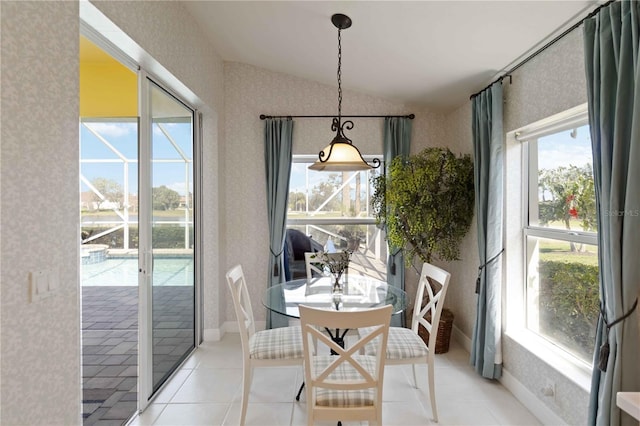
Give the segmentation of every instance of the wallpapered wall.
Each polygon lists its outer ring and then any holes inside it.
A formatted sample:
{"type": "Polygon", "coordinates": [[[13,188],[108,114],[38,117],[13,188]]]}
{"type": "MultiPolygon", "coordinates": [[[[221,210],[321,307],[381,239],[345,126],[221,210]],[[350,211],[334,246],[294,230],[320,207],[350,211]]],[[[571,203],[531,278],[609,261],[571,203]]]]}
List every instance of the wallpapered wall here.
{"type": "MultiPolygon", "coordinates": [[[[505,133],[586,102],[586,86],[584,73],[582,34],[579,30],[573,32],[515,72],[512,85],[505,79],[504,86],[504,129],[505,133]]],[[[568,379],[559,371],[527,350],[507,335],[503,335],[503,352],[504,368],[550,409],[569,424],[586,424],[588,393],[568,379]],[[546,377],[552,377],[556,384],[556,397],[554,403],[543,396],[541,390],[546,384],[546,377]]],[[[457,289],[453,286],[449,301],[457,310],[455,324],[467,337],[472,337],[475,318],[476,298],[473,287],[478,260],[474,258],[471,264],[466,263],[464,284],[457,289]]],[[[452,133],[456,127],[461,134],[468,133],[471,138],[471,107],[469,103],[448,116],[447,122],[452,133]]],[[[467,248],[476,254],[477,235],[474,228],[463,244],[471,243],[467,248]]],[[[507,282],[505,286],[521,285],[521,283],[507,282]]],[[[515,182],[516,191],[521,189],[515,182]]]]}
{"type": "Polygon", "coordinates": [[[220,287],[221,279],[218,253],[220,253],[220,219],[218,205],[224,204],[220,198],[221,172],[219,162],[221,157],[220,150],[223,145],[224,135],[223,123],[224,115],[223,63],[206,39],[189,13],[178,2],[92,1],[94,5],[147,52],[152,57],[189,88],[200,99],[197,107],[203,114],[203,136],[202,165],[203,203],[202,210],[207,213],[200,218],[203,230],[202,252],[208,254],[203,265],[203,301],[204,329],[218,329],[220,321],[220,287]]]}
{"type": "MultiPolygon", "coordinates": [[[[78,232],[78,129],[78,3],[68,2],[4,2],[0,2],[2,40],[1,213],[1,351],[0,394],[2,405],[0,424],[79,423],[80,379],[77,246],[78,232]],[[58,267],[61,287],[56,295],[37,304],[29,304],[27,295],[28,271],[58,267]],[[16,223],[15,200],[19,200],[20,226],[16,223]]],[[[266,281],[267,256],[255,248],[267,247],[263,147],[263,124],[258,114],[334,114],[337,107],[337,88],[237,63],[224,64],[210,47],[198,36],[197,27],[179,4],[170,2],[100,2],[94,4],[202,99],[205,116],[204,171],[204,249],[208,254],[205,264],[205,328],[217,329],[222,322],[235,320],[223,280],[224,271],[237,262],[243,263],[256,308],[266,281]]],[[[586,101],[580,37],[576,32],[519,70],[514,76],[513,85],[505,87],[505,132],[586,101]]],[[[398,114],[414,112],[412,153],[429,146],[448,146],[456,153],[472,152],[469,102],[447,115],[362,94],[344,91],[343,114],[398,114]]],[[[571,423],[584,423],[586,394],[508,337],[504,346],[505,368],[535,394],[542,376],[557,377],[557,406],[550,407],[571,423]]],[[[476,235],[473,227],[463,242],[463,260],[445,265],[454,275],[447,303],[456,313],[455,325],[466,335],[471,337],[475,308],[476,235]]],[[[314,154],[331,139],[330,120],[298,120],[294,126],[294,154],[314,154]]],[[[365,155],[382,151],[382,119],[356,120],[351,136],[365,155]]],[[[408,293],[415,289],[415,274],[408,273],[408,293]]],[[[265,310],[256,309],[257,320],[264,320],[265,310]]]]}
{"type": "MultiPolygon", "coordinates": [[[[258,118],[260,114],[274,115],[333,114],[337,108],[337,86],[325,85],[240,63],[225,63],[225,138],[228,142],[224,164],[225,188],[225,225],[227,236],[222,244],[226,249],[225,269],[241,262],[247,278],[257,321],[264,321],[266,312],[259,303],[266,284],[267,253],[252,251],[251,259],[246,258],[247,247],[268,247],[264,174],[263,130],[265,123],[258,118]]],[[[472,154],[471,125],[471,109],[470,102],[449,113],[434,111],[427,108],[393,102],[346,90],[343,96],[343,114],[400,114],[412,112],[416,114],[412,127],[412,153],[416,153],[427,147],[447,146],[456,154],[472,154]]],[[[456,313],[455,324],[466,336],[471,336],[475,317],[476,296],[474,292],[478,261],[476,229],[473,223],[461,246],[461,260],[440,265],[453,273],[446,304],[456,313]]],[[[294,154],[315,154],[331,140],[330,119],[296,119],[294,123],[294,154]]],[[[349,133],[355,143],[364,154],[380,154],[382,149],[382,119],[356,119],[354,129],[349,133]]],[[[410,297],[414,294],[418,277],[414,269],[408,268],[406,276],[406,289],[410,297]]],[[[235,322],[235,315],[231,304],[227,303],[225,321],[235,322]]]]}
{"type": "MultiPolygon", "coordinates": [[[[227,249],[226,267],[239,262],[244,263],[254,305],[260,299],[266,279],[266,254],[257,252],[249,264],[243,257],[247,247],[263,247],[267,245],[268,235],[264,205],[263,122],[257,119],[259,114],[333,114],[336,108],[335,87],[323,85],[237,63],[225,63],[226,138],[229,142],[225,159],[227,181],[225,191],[227,200],[225,216],[229,236],[224,245],[227,249]],[[245,154],[238,158],[236,149],[245,154]]],[[[514,73],[512,86],[505,82],[504,128],[506,132],[586,102],[582,38],[578,29],[514,73]]],[[[417,115],[413,123],[412,154],[428,146],[447,146],[455,153],[472,153],[471,116],[471,102],[466,103],[454,111],[441,113],[418,107],[390,102],[357,93],[345,92],[343,106],[344,114],[385,114],[413,112],[417,115]]],[[[553,377],[556,383],[556,401],[548,404],[550,409],[570,424],[585,424],[588,399],[587,393],[542,360],[534,356],[508,336],[504,336],[503,354],[505,369],[541,400],[544,377],[553,377]]],[[[477,271],[477,235],[475,221],[461,245],[461,260],[441,265],[453,274],[446,305],[456,313],[455,325],[468,339],[472,336],[476,307],[475,282],[477,271]]],[[[297,120],[294,125],[294,154],[315,153],[330,140],[329,123],[322,120],[297,120]]],[[[364,153],[377,153],[381,146],[380,122],[358,120],[352,133],[353,140],[364,153]]],[[[408,270],[406,286],[409,296],[415,291],[416,273],[408,270]]],[[[225,319],[233,321],[233,311],[228,304],[225,319]]],[[[264,310],[257,310],[257,320],[264,320],[264,310]]]]}
{"type": "MultiPolygon", "coordinates": [[[[79,239],[78,100],[79,7],[77,2],[17,2],[1,1],[0,5],[2,62],[1,191],[1,325],[0,380],[1,424],[80,424],[80,338],[78,244],[79,239]],[[61,285],[54,295],[37,303],[28,303],[28,272],[57,269],[61,285]]],[[[206,187],[204,208],[209,212],[204,221],[204,249],[211,253],[218,253],[218,144],[222,143],[223,97],[222,63],[197,30],[197,26],[179,3],[166,2],[99,2],[98,7],[194,92],[199,97],[205,117],[204,178],[206,187]]],[[[205,267],[205,327],[218,328],[218,257],[210,256],[205,267]]]]}
{"type": "MultiPolygon", "coordinates": [[[[522,67],[513,75],[513,83],[504,82],[504,129],[505,133],[586,102],[586,85],[584,73],[582,34],[580,29],[573,32],[522,67]]],[[[546,362],[535,356],[507,335],[503,335],[503,354],[504,368],[551,410],[569,424],[586,424],[588,393],[546,362]],[[546,384],[546,377],[552,377],[556,384],[556,397],[554,403],[543,396],[541,390],[546,384]]],[[[476,308],[475,283],[478,263],[477,254],[477,234],[475,220],[471,229],[463,241],[461,247],[462,259],[442,265],[453,274],[446,305],[454,311],[455,316],[454,325],[468,338],[472,337],[476,308]]],[[[445,115],[445,135],[447,146],[456,153],[473,153],[471,125],[471,103],[467,102],[456,110],[445,115]]],[[[520,182],[508,184],[519,190],[520,182]]]]}
{"type": "MultiPolygon", "coordinates": [[[[239,63],[225,63],[225,125],[227,145],[224,166],[226,202],[224,206],[227,237],[223,244],[226,249],[226,269],[238,263],[242,264],[248,283],[257,321],[265,320],[265,310],[260,308],[260,302],[267,280],[267,252],[258,248],[268,246],[268,229],[266,215],[266,195],[263,142],[264,138],[264,122],[259,119],[259,114],[274,115],[316,115],[335,114],[337,110],[337,86],[325,85],[239,63]]],[[[370,114],[377,115],[415,113],[416,117],[413,123],[412,152],[417,152],[421,147],[444,144],[444,131],[442,115],[425,110],[421,110],[399,103],[345,90],[343,94],[343,114],[365,115],[370,114]]],[[[293,137],[294,143],[293,154],[317,154],[319,150],[327,145],[333,137],[330,127],[330,119],[295,119],[293,137]]],[[[382,119],[354,119],[355,128],[348,133],[363,154],[382,154],[382,119]]],[[[235,316],[231,304],[227,302],[226,321],[235,321],[235,316]]]]}
{"type": "MultiPolygon", "coordinates": [[[[587,102],[582,31],[580,27],[514,73],[512,84],[505,83],[504,127],[505,133],[587,102]]],[[[504,367],[508,371],[553,411],[569,424],[581,425],[587,423],[588,392],[576,385],[555,368],[532,354],[508,336],[503,339],[504,367]],[[556,394],[555,401],[544,397],[541,392],[547,377],[552,377],[556,384],[556,394]]]]}
{"type": "Polygon", "coordinates": [[[71,2],[3,2],[1,6],[1,104],[2,108],[1,161],[1,255],[2,259],[1,284],[1,384],[0,393],[2,409],[0,424],[77,424],[80,418],[80,378],[78,276],[78,167],[78,4],[71,2]],[[59,276],[59,289],[51,297],[31,304],[28,291],[29,272],[46,270],[59,276]]]}
{"type": "MultiPolygon", "coordinates": [[[[447,295],[447,306],[451,307],[455,315],[454,326],[467,336],[471,337],[475,320],[476,305],[475,284],[477,276],[478,259],[477,244],[477,232],[476,223],[474,218],[467,234],[460,244],[460,260],[446,263],[443,267],[452,273],[450,286],[447,295]]],[[[456,110],[446,115],[447,145],[455,154],[469,154],[473,156],[473,147],[471,129],[471,103],[467,102],[456,110]]],[[[475,215],[475,210],[469,214],[475,215]]]]}

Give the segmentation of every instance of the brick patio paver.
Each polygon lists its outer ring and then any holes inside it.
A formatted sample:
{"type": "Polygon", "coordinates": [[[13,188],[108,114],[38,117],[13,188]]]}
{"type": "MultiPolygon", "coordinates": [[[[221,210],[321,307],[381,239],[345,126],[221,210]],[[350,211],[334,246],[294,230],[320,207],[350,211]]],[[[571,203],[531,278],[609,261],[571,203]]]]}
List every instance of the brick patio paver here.
{"type": "MultiPolygon", "coordinates": [[[[138,299],[138,288],[133,286],[84,286],[82,292],[83,422],[84,426],[107,426],[124,424],[137,409],[138,299]]],[[[153,318],[154,364],[154,382],[165,380],[171,370],[193,346],[194,313],[193,288],[186,286],[161,286],[153,288],[154,314],[153,318]]]]}

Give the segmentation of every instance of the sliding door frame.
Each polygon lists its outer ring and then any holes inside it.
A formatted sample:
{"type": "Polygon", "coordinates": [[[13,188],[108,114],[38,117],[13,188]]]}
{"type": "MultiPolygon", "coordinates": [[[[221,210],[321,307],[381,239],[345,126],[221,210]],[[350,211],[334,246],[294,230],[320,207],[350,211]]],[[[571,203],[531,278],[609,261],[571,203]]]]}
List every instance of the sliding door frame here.
{"type": "Polygon", "coordinates": [[[200,112],[162,82],[144,69],[139,69],[138,74],[139,106],[139,234],[139,347],[138,408],[141,413],[186,360],[188,356],[173,371],[161,386],[154,393],[153,372],[153,281],[153,257],[151,232],[153,219],[152,184],[152,140],[151,105],[149,104],[151,85],[155,85],[191,110],[193,114],[192,142],[193,146],[193,179],[194,183],[193,196],[194,246],[193,256],[194,264],[194,334],[193,351],[197,348],[202,341],[202,258],[201,254],[202,240],[201,222],[202,214],[201,206],[202,168],[202,118],[200,112]]]}
{"type": "MultiPolygon", "coordinates": [[[[193,201],[194,243],[194,302],[195,318],[194,349],[198,347],[203,340],[202,253],[202,134],[202,113],[183,97],[169,84],[141,67],[138,62],[124,52],[96,28],[82,19],[81,10],[80,33],[138,75],[138,159],[151,159],[151,139],[149,117],[149,79],[193,111],[193,172],[194,176],[193,201]]],[[[151,161],[139,161],[139,206],[149,206],[144,212],[141,208],[138,213],[139,230],[138,273],[138,412],[142,412],[162,389],[164,384],[154,394],[153,390],[152,359],[152,283],[153,263],[151,247],[151,226],[142,226],[143,221],[150,225],[152,220],[152,200],[150,188],[143,192],[141,184],[145,180],[147,188],[151,184],[151,161]]],[[[178,364],[173,374],[180,368],[178,364]]]]}
{"type": "Polygon", "coordinates": [[[138,101],[139,109],[138,172],[139,236],[138,262],[139,266],[138,289],[139,300],[138,343],[138,408],[140,412],[144,411],[153,393],[152,330],[152,282],[153,268],[151,229],[152,217],[152,198],[150,185],[152,176],[151,157],[151,133],[149,93],[150,84],[147,72],[141,69],[138,73],[138,101]]]}

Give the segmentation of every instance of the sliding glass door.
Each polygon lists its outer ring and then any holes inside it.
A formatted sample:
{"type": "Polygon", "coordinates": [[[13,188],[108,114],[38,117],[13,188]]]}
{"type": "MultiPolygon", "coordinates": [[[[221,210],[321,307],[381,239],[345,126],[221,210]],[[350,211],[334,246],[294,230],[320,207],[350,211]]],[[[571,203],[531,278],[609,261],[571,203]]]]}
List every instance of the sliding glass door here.
{"type": "Polygon", "coordinates": [[[145,77],[143,83],[144,100],[141,129],[141,171],[140,175],[141,201],[147,206],[141,214],[145,219],[145,226],[141,222],[140,245],[144,248],[140,264],[141,282],[144,286],[142,293],[147,306],[142,323],[146,324],[144,341],[146,365],[145,395],[151,397],[195,347],[195,330],[194,205],[194,111],[150,79],[145,77]],[[151,141],[147,147],[144,140],[151,141]]]}

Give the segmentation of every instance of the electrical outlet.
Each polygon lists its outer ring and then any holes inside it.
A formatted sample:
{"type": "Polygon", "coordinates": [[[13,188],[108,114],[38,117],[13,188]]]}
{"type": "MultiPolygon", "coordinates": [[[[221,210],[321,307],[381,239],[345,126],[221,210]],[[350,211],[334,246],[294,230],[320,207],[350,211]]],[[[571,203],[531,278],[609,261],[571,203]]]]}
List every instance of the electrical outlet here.
{"type": "Polygon", "coordinates": [[[30,302],[33,303],[38,301],[42,298],[44,293],[48,290],[48,286],[47,277],[43,271],[35,271],[29,273],[29,288],[30,302]]]}
{"type": "Polygon", "coordinates": [[[29,275],[29,289],[30,303],[34,303],[48,297],[52,296],[59,286],[59,272],[58,268],[54,268],[54,269],[30,272],[29,275]]]}
{"type": "Polygon", "coordinates": [[[551,379],[547,379],[545,386],[541,390],[543,395],[548,398],[554,400],[556,395],[556,384],[551,379]]]}

